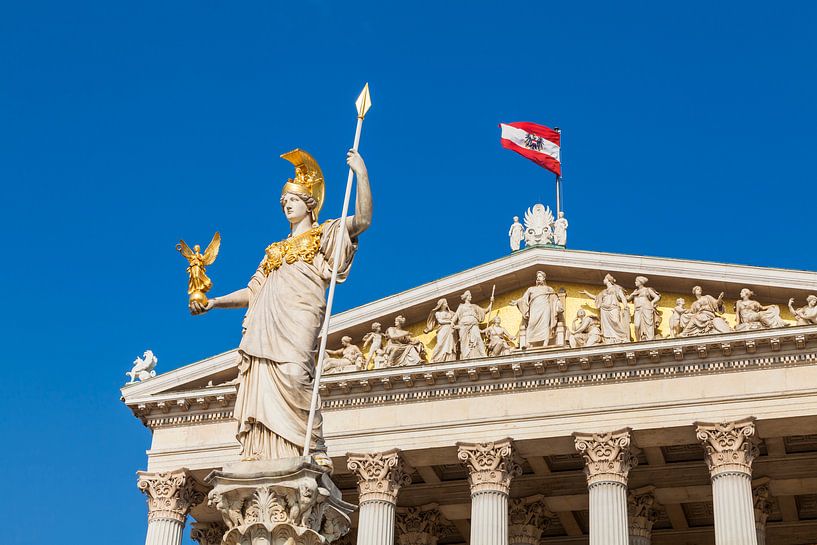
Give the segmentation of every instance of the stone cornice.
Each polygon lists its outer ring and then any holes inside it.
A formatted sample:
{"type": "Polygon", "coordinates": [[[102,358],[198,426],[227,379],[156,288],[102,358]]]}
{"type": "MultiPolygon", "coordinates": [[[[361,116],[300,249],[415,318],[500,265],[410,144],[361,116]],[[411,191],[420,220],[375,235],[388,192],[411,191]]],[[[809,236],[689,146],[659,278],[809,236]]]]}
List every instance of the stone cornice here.
{"type": "MultiPolygon", "coordinates": [[[[373,404],[403,403],[530,390],[574,387],[632,381],[650,380],[817,364],[817,326],[799,326],[772,330],[750,331],[683,339],[668,339],[617,345],[605,345],[584,349],[562,349],[521,352],[509,356],[324,376],[320,388],[324,411],[373,404]]],[[[142,422],[152,428],[179,426],[231,419],[237,386],[228,384],[185,391],[180,388],[184,381],[180,379],[172,381],[179,390],[153,394],[129,390],[125,402],[142,422]]],[[[201,379],[223,370],[210,367],[208,373],[196,378],[201,379]]],[[[161,379],[164,374],[145,383],[161,379]]]]}

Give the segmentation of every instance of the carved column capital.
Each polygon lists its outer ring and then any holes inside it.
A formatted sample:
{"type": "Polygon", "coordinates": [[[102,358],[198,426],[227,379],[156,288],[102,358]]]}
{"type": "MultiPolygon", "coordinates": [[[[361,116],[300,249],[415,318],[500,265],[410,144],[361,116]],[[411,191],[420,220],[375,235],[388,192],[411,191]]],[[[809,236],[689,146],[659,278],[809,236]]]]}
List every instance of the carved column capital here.
{"type": "Polygon", "coordinates": [[[522,469],[517,459],[512,439],[507,438],[495,442],[475,443],[458,442],[458,459],[467,467],[469,474],[469,482],[472,494],[484,491],[497,491],[508,495],[511,481],[514,477],[522,474],[522,469]]]}
{"type": "Polygon", "coordinates": [[[370,501],[385,501],[396,505],[398,489],[411,483],[410,473],[412,469],[402,458],[398,449],[393,449],[388,451],[375,453],[347,453],[347,466],[349,470],[356,474],[359,492],[359,503],[370,501]]]}
{"type": "Polygon", "coordinates": [[[578,453],[584,458],[585,464],[584,470],[589,487],[600,482],[616,482],[626,485],[630,469],[638,464],[637,455],[638,449],[631,445],[630,427],[611,432],[603,433],[573,433],[575,447],[578,453]]]}
{"type": "Polygon", "coordinates": [[[649,541],[653,526],[659,516],[657,510],[658,504],[654,496],[655,486],[647,486],[630,491],[628,495],[628,518],[630,535],[644,538],[649,541]]]}
{"type": "Polygon", "coordinates": [[[170,519],[183,523],[191,508],[204,501],[207,493],[206,487],[196,481],[186,468],[170,472],[152,473],[141,471],[137,472],[138,477],[137,486],[147,497],[148,512],[148,520],[170,519]]]}
{"type": "Polygon", "coordinates": [[[438,509],[438,504],[434,503],[416,507],[398,507],[396,513],[396,545],[436,545],[440,528],[444,519],[438,509]]]}
{"type": "Polygon", "coordinates": [[[544,502],[543,496],[539,495],[510,499],[508,508],[509,514],[509,545],[539,543],[543,532],[548,528],[557,516],[548,509],[544,502]]]}
{"type": "Polygon", "coordinates": [[[223,537],[227,530],[227,526],[222,522],[193,522],[191,532],[191,539],[199,543],[199,545],[221,545],[223,537]]]}
{"type": "Polygon", "coordinates": [[[767,520],[772,511],[773,501],[770,495],[769,484],[771,480],[767,477],[763,477],[758,479],[753,480],[752,485],[753,502],[754,508],[755,523],[758,530],[765,530],[767,520]]]}
{"type": "Polygon", "coordinates": [[[716,423],[696,422],[696,435],[706,450],[706,460],[712,479],[727,473],[736,474],[741,474],[751,478],[752,462],[759,455],[754,416],[730,422],[716,423]]]}

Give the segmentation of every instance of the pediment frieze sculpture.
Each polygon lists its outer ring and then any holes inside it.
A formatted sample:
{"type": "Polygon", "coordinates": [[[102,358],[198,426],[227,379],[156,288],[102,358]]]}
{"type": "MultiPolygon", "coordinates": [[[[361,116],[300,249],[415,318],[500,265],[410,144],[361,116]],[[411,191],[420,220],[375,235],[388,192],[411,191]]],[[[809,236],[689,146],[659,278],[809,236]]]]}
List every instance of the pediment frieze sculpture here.
{"type": "Polygon", "coordinates": [[[654,495],[655,486],[647,486],[634,490],[630,490],[628,494],[628,517],[630,536],[643,538],[644,542],[649,543],[653,526],[658,518],[658,504],[654,495]]]}
{"type": "Polygon", "coordinates": [[[397,545],[436,545],[439,533],[446,521],[440,512],[437,504],[428,504],[423,506],[411,507],[397,507],[395,518],[396,541],[397,545]]]}
{"type": "Polygon", "coordinates": [[[411,469],[402,458],[398,449],[394,449],[386,452],[368,453],[351,453],[347,455],[347,468],[357,476],[360,503],[368,501],[386,501],[392,503],[396,503],[398,493],[401,488],[411,483],[411,469]]]}
{"type": "Polygon", "coordinates": [[[509,539],[510,544],[519,544],[538,543],[544,531],[548,529],[557,516],[547,508],[541,495],[519,498],[511,498],[508,505],[509,539]]]}
{"type": "Polygon", "coordinates": [[[349,515],[355,507],[340,500],[340,493],[325,473],[313,463],[285,468],[277,472],[251,471],[216,471],[207,478],[213,487],[208,496],[209,505],[219,512],[226,528],[223,538],[223,545],[233,545],[249,543],[290,543],[294,545],[323,545],[337,540],[347,533],[351,525],[349,515]]]}
{"type": "Polygon", "coordinates": [[[470,443],[458,442],[458,458],[468,471],[468,478],[472,494],[484,491],[497,491],[507,494],[510,488],[510,483],[514,477],[522,474],[522,468],[511,439],[504,439],[499,441],[491,442],[470,443]]]}
{"type": "Polygon", "coordinates": [[[148,516],[149,521],[164,519],[174,520],[183,523],[191,508],[203,502],[206,496],[206,488],[195,480],[191,474],[185,469],[176,471],[156,473],[138,472],[137,487],[147,496],[148,516]]]}
{"type": "Polygon", "coordinates": [[[759,453],[754,416],[730,422],[715,423],[696,422],[696,436],[704,447],[706,454],[706,460],[712,479],[724,473],[739,473],[751,477],[752,463],[759,453]]]}
{"type": "Polygon", "coordinates": [[[741,289],[737,300],[727,308],[725,294],[709,295],[699,285],[692,288],[692,303],[683,297],[673,299],[675,304],[662,306],[662,294],[650,285],[649,277],[636,275],[632,292],[620,286],[613,275],[605,274],[603,290],[593,292],[572,286],[569,299],[565,287],[554,288],[549,285],[544,271],[537,271],[532,286],[506,297],[504,305],[482,307],[475,303],[470,289],[464,292],[455,310],[446,298],[439,299],[430,309],[425,323],[408,325],[402,314],[384,331],[380,322],[372,322],[370,331],[363,336],[361,345],[366,354],[357,348],[352,339],[344,337],[334,356],[342,359],[339,365],[329,364],[327,373],[406,367],[430,363],[442,363],[494,357],[546,348],[580,348],[677,338],[689,338],[713,334],[781,328],[794,325],[817,325],[817,295],[809,295],[804,306],[796,308],[794,298],[785,306],[759,303],[750,288],[741,289]],[[789,318],[782,316],[785,309],[789,318]]]}
{"type": "Polygon", "coordinates": [[[602,482],[618,482],[626,485],[630,470],[638,464],[637,454],[638,450],[631,443],[631,428],[624,428],[616,431],[604,433],[573,433],[575,448],[585,461],[584,471],[587,479],[588,486],[602,482]]]}

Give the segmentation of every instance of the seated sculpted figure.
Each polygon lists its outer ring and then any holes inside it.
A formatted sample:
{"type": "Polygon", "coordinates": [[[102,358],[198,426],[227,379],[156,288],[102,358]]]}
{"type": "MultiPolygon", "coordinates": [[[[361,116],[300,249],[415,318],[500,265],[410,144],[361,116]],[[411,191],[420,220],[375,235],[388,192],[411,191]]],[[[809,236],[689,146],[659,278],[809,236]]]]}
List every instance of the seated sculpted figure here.
{"type": "Polygon", "coordinates": [[[324,373],[329,374],[353,371],[357,371],[365,369],[365,359],[362,352],[356,345],[352,344],[352,338],[348,336],[343,336],[341,340],[342,348],[335,350],[326,349],[326,354],[330,357],[326,357],[324,361],[324,373]]]}
{"type": "Polygon", "coordinates": [[[704,295],[700,286],[695,286],[692,291],[697,300],[692,304],[688,312],[681,317],[681,324],[683,328],[679,334],[680,337],[686,337],[702,335],[712,333],[730,333],[732,329],[721,315],[724,311],[723,299],[724,293],[720,293],[717,299],[709,295],[704,295]]]}
{"type": "Polygon", "coordinates": [[[592,315],[588,315],[584,309],[579,309],[573,324],[568,341],[571,348],[576,348],[587,347],[601,344],[602,338],[600,323],[598,318],[592,315]]]}
{"type": "Polygon", "coordinates": [[[797,325],[808,325],[817,324],[817,296],[813,295],[809,295],[806,299],[807,305],[798,309],[794,309],[794,298],[789,299],[788,306],[790,310],[797,320],[797,325]]]}
{"type": "Polygon", "coordinates": [[[738,331],[760,329],[784,327],[788,324],[780,318],[780,308],[776,305],[769,305],[765,306],[752,299],[754,293],[750,290],[745,288],[740,291],[740,298],[735,305],[737,324],[735,329],[738,331]]]}
{"type": "Polygon", "coordinates": [[[488,339],[488,356],[500,356],[509,354],[514,345],[511,336],[505,328],[501,326],[501,318],[497,316],[492,320],[492,324],[486,327],[484,331],[488,339]]]}
{"type": "Polygon", "coordinates": [[[395,325],[386,329],[385,336],[387,340],[385,351],[388,367],[400,367],[420,364],[426,360],[426,354],[424,345],[420,340],[413,338],[407,330],[403,329],[405,323],[405,319],[401,314],[395,318],[395,325]]]}

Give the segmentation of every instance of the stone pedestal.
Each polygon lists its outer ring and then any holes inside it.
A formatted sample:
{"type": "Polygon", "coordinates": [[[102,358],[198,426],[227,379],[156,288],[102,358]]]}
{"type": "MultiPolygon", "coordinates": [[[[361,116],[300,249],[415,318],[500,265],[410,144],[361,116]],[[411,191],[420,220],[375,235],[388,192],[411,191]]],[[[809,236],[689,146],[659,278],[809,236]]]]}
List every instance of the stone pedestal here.
{"type": "Polygon", "coordinates": [[[627,486],[629,470],[637,464],[635,450],[630,444],[630,427],[612,432],[595,434],[573,433],[576,451],[584,458],[589,495],[590,531],[589,545],[628,545],[627,486]]]}
{"type": "Polygon", "coordinates": [[[137,486],[147,496],[148,514],[148,527],[145,545],[181,545],[186,518],[191,508],[203,501],[206,493],[204,487],[194,479],[187,469],[181,469],[176,471],[160,473],[137,472],[138,478],[137,486]]]}
{"type": "Polygon", "coordinates": [[[468,470],[472,504],[471,509],[471,545],[508,545],[508,497],[511,480],[522,472],[521,467],[516,460],[513,443],[509,438],[494,442],[482,443],[457,443],[458,457],[468,470]]]}
{"type": "Polygon", "coordinates": [[[719,423],[696,422],[697,437],[702,443],[706,451],[706,459],[712,482],[713,505],[716,545],[757,545],[757,540],[751,482],[751,465],[758,452],[754,418],[750,417],[738,421],[719,423]]]}
{"type": "Polygon", "coordinates": [[[322,467],[316,464],[311,456],[293,458],[235,463],[212,473],[205,480],[213,487],[208,496],[209,504],[220,513],[227,528],[223,538],[223,545],[321,545],[335,541],[347,533],[351,525],[349,516],[354,506],[342,500],[340,492],[322,467]]]}
{"type": "Polygon", "coordinates": [[[646,486],[629,492],[628,499],[629,545],[650,545],[652,529],[654,524],[657,519],[657,505],[654,494],[655,487],[651,486],[646,486]]]}
{"type": "Polygon", "coordinates": [[[522,498],[510,499],[508,511],[509,525],[509,545],[539,545],[542,534],[557,517],[545,505],[542,494],[522,498]]]}
{"type": "Polygon", "coordinates": [[[402,460],[399,450],[395,449],[378,453],[351,453],[347,455],[347,467],[357,475],[359,495],[358,545],[393,545],[395,532],[395,509],[400,488],[410,483],[411,468],[402,460]]]}
{"type": "Polygon", "coordinates": [[[768,518],[771,513],[772,505],[769,488],[770,479],[766,476],[752,481],[752,488],[754,512],[757,541],[758,545],[765,545],[766,541],[766,523],[768,518]]]}

